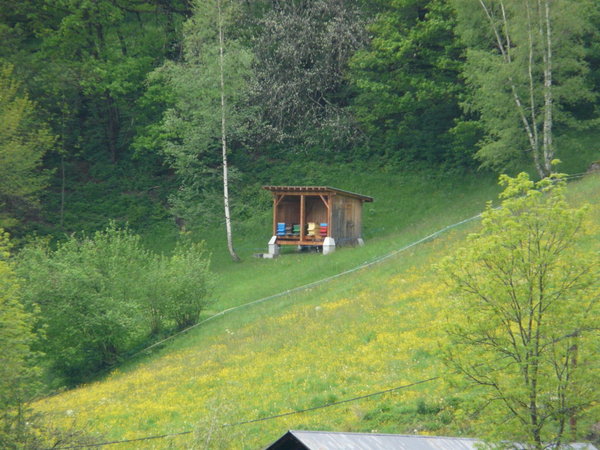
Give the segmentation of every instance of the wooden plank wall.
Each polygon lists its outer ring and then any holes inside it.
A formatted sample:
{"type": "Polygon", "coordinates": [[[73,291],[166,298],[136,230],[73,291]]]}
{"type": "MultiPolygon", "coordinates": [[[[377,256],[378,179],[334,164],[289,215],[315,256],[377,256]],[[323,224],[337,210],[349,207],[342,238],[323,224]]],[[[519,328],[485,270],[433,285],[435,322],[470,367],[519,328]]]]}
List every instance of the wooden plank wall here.
{"type": "MultiPolygon", "coordinates": [[[[283,199],[278,205],[276,217],[276,222],[284,222],[288,224],[300,224],[300,196],[290,196],[283,199]]],[[[312,222],[322,223],[328,221],[327,214],[327,209],[320,197],[316,196],[305,196],[305,223],[312,222]]]]}
{"type": "Polygon", "coordinates": [[[336,245],[353,245],[362,234],[362,200],[340,195],[335,195],[333,203],[333,220],[332,236],[336,241],[336,245]]]}
{"type": "Polygon", "coordinates": [[[289,196],[284,198],[279,204],[277,210],[276,218],[276,222],[284,222],[288,224],[300,224],[300,197],[293,196],[289,196]]]}
{"type": "Polygon", "coordinates": [[[320,223],[324,223],[328,222],[327,209],[321,198],[318,196],[305,196],[305,209],[306,223],[311,222],[316,222],[318,227],[320,223]]]}

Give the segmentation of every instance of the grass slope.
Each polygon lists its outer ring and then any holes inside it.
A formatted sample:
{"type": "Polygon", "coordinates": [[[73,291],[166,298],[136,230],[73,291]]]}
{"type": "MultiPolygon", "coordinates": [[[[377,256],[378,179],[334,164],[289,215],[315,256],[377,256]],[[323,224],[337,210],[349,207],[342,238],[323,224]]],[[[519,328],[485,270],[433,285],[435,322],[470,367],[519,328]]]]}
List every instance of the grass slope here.
{"type": "MultiPolygon", "coordinates": [[[[378,265],[308,290],[242,309],[212,321],[175,340],[151,357],[127,364],[103,380],[39,402],[35,408],[48,413],[60,427],[74,426],[98,434],[99,439],[132,439],[144,436],[195,430],[193,434],[133,443],[118,448],[203,448],[208,441],[212,448],[261,448],[289,429],[315,429],[468,435],[471,423],[462,414],[459,400],[446,397],[443,379],[337,406],[238,426],[221,426],[309,408],[444,375],[444,369],[435,358],[436,341],[442,338],[439,324],[458,312],[447,309],[430,266],[461,243],[469,227],[460,227],[433,241],[414,247],[378,265]]],[[[442,177],[435,181],[437,188],[423,197],[415,185],[420,179],[417,175],[403,190],[388,180],[386,198],[382,186],[379,194],[367,189],[353,189],[377,197],[372,209],[366,211],[366,229],[372,233],[365,248],[342,250],[329,256],[288,254],[275,261],[248,261],[239,265],[216,262],[222,282],[215,311],[332,274],[402,246],[444,226],[481,211],[484,199],[494,197],[495,188],[489,180],[455,182],[452,192],[442,177]],[[377,223],[389,229],[373,233],[377,223]]],[[[592,176],[571,186],[571,195],[577,202],[599,197],[600,177],[592,176]]],[[[596,201],[592,210],[594,224],[600,223],[600,208],[596,201]]],[[[595,234],[590,242],[598,247],[599,235],[595,234]]],[[[373,190],[381,182],[373,175],[373,190]]]]}
{"type": "MultiPolygon", "coordinates": [[[[240,264],[232,264],[225,246],[225,236],[220,228],[204,235],[213,254],[213,266],[221,281],[216,293],[218,309],[229,307],[311,282],[340,272],[419,239],[449,224],[457,222],[480,212],[487,200],[494,198],[499,190],[495,177],[488,174],[472,174],[458,176],[442,172],[422,171],[408,171],[399,173],[384,169],[366,172],[361,168],[338,167],[330,169],[325,177],[312,180],[312,184],[332,186],[375,197],[374,203],[364,203],[363,220],[363,234],[368,245],[362,248],[342,249],[325,258],[318,254],[297,254],[290,248],[284,247],[285,257],[274,260],[257,260],[252,258],[252,253],[265,251],[272,232],[271,195],[263,190],[261,212],[246,223],[238,224],[235,240],[237,249],[244,262],[240,264]]],[[[292,180],[286,180],[290,184],[301,184],[292,180]]],[[[305,179],[304,174],[298,174],[299,179],[305,179]]]]}

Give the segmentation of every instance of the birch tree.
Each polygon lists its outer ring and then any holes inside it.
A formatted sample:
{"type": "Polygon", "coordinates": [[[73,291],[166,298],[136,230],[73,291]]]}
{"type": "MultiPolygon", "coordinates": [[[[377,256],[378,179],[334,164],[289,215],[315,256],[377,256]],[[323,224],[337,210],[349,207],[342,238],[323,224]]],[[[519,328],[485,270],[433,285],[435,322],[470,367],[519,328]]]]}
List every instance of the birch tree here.
{"type": "Polygon", "coordinates": [[[584,49],[579,39],[586,30],[587,1],[559,0],[454,0],[459,16],[459,29],[463,39],[469,47],[464,75],[472,94],[463,105],[467,111],[478,113],[486,134],[477,156],[486,167],[501,168],[516,164],[526,156],[532,162],[538,175],[543,178],[552,172],[552,162],[556,154],[554,135],[557,123],[568,124],[569,115],[566,106],[592,100],[591,90],[587,88],[585,77],[587,70],[584,60],[584,49]]]}
{"type": "Polygon", "coordinates": [[[221,110],[221,134],[222,156],[223,182],[223,190],[224,212],[228,250],[231,256],[234,261],[239,261],[240,259],[234,249],[233,244],[229,195],[228,169],[227,146],[226,108],[225,91],[224,70],[225,72],[224,53],[225,42],[223,28],[223,15],[222,11],[221,0],[217,0],[217,21],[219,49],[219,74],[220,88],[221,110]]]}
{"type": "Polygon", "coordinates": [[[228,36],[235,13],[236,2],[227,0],[196,1],[193,17],[186,23],[184,46],[184,63],[170,64],[160,69],[156,76],[165,76],[176,97],[176,105],[165,114],[163,126],[168,136],[163,148],[168,161],[180,177],[181,186],[177,194],[172,199],[176,212],[190,221],[202,221],[202,215],[209,214],[216,196],[215,187],[219,178],[222,183],[222,196],[228,250],[233,260],[239,260],[233,245],[231,212],[229,155],[232,140],[238,149],[243,141],[247,121],[251,111],[246,102],[251,69],[252,55],[235,36],[228,36]],[[211,205],[199,205],[204,202],[211,205]]]}

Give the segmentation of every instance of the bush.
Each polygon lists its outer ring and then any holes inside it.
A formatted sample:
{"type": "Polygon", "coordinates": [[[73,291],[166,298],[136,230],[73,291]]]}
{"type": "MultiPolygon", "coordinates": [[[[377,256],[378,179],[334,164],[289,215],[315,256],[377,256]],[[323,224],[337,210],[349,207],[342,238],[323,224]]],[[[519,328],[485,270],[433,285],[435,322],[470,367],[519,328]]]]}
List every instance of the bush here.
{"type": "Polygon", "coordinates": [[[148,292],[146,299],[151,318],[152,332],[156,333],[165,327],[174,324],[178,330],[191,326],[197,322],[200,314],[208,302],[208,298],[213,289],[213,278],[209,269],[210,261],[203,243],[186,245],[179,243],[171,257],[164,256],[156,258],[153,263],[153,267],[148,271],[149,279],[147,284],[148,292]]]}
{"type": "Polygon", "coordinates": [[[196,323],[202,311],[207,304],[213,289],[213,278],[209,270],[210,262],[203,243],[197,244],[185,244],[179,243],[171,257],[162,257],[157,260],[154,266],[154,271],[148,271],[154,276],[154,289],[147,298],[152,298],[152,309],[163,319],[162,326],[172,323],[180,330],[196,323]]]}
{"type": "Polygon", "coordinates": [[[154,254],[144,249],[138,236],[125,229],[117,229],[114,224],[90,236],[73,236],[53,250],[43,243],[37,243],[24,249],[19,256],[19,273],[25,280],[23,294],[27,305],[39,307],[40,313],[39,327],[44,329],[46,337],[40,347],[47,355],[51,372],[71,383],[78,382],[105,367],[115,364],[123,353],[141,345],[147,340],[150,333],[164,327],[165,322],[174,322],[180,328],[196,321],[208,293],[208,259],[201,245],[179,246],[172,257],[165,257],[154,254]]]}
{"type": "Polygon", "coordinates": [[[141,247],[138,237],[125,230],[119,230],[112,226],[91,236],[72,237],[53,250],[43,243],[38,243],[23,250],[19,256],[19,273],[25,280],[23,292],[26,304],[39,306],[40,312],[40,324],[46,336],[41,347],[51,361],[51,368],[68,379],[74,381],[92,373],[101,367],[115,363],[119,354],[143,338],[143,330],[139,302],[140,282],[149,254],[141,247]]]}

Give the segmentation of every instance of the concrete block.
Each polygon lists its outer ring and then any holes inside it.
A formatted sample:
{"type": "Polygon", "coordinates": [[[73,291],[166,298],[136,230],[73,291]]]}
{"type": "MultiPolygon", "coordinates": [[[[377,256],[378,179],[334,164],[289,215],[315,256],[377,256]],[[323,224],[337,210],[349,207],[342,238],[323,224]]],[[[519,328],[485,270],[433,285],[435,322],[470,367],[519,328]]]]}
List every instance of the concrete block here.
{"type": "Polygon", "coordinates": [[[335,245],[335,240],[331,237],[327,237],[324,239],[323,246],[323,254],[326,255],[331,253],[335,251],[336,243],[335,245]]]}
{"type": "Polygon", "coordinates": [[[280,253],[280,247],[276,242],[277,237],[273,235],[268,244],[268,254],[273,256],[270,257],[272,258],[278,256],[280,253]]]}

